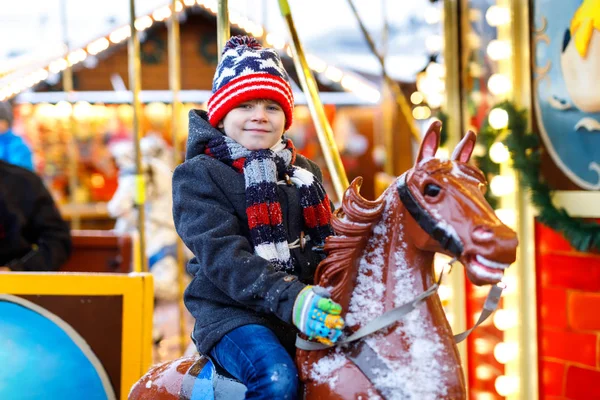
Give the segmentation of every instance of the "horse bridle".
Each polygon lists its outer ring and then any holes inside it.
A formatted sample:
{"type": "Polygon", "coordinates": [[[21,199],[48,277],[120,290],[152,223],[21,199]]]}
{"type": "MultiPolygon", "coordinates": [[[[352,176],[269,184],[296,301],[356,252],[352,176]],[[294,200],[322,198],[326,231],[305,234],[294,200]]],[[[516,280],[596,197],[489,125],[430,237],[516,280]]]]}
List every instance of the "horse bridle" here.
{"type": "Polygon", "coordinates": [[[412,217],[424,231],[437,241],[438,241],[443,248],[451,253],[458,259],[463,251],[463,245],[459,238],[456,237],[449,232],[432,216],[419,204],[409,189],[406,180],[406,173],[398,178],[397,189],[399,197],[401,201],[412,217]]]}

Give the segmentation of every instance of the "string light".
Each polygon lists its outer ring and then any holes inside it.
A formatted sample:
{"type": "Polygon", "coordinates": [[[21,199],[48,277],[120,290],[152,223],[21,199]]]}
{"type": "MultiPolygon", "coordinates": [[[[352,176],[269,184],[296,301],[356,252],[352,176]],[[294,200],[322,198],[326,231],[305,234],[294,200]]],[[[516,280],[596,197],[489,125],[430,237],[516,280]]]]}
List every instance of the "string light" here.
{"type": "Polygon", "coordinates": [[[505,397],[517,392],[519,386],[519,382],[518,377],[501,375],[502,376],[497,377],[495,381],[495,388],[498,394],[505,397]]]}
{"type": "Polygon", "coordinates": [[[427,119],[431,117],[431,109],[427,106],[418,106],[413,109],[412,113],[414,118],[418,120],[423,120],[427,119]]]}
{"type": "Polygon", "coordinates": [[[494,358],[501,364],[505,364],[513,360],[517,357],[518,353],[518,348],[517,343],[511,342],[500,342],[495,346],[494,351],[494,358]]]}
{"type": "MultiPolygon", "coordinates": [[[[83,61],[90,55],[96,55],[108,49],[111,44],[119,44],[131,36],[131,29],[129,25],[125,25],[111,32],[108,36],[97,39],[90,43],[84,48],[78,49],[69,54],[66,59],[60,58],[52,61],[44,71],[44,75],[36,74],[20,79],[0,88],[0,99],[4,100],[22,91],[40,81],[47,79],[50,73],[56,74],[64,70],[70,65],[74,65],[83,61]]],[[[307,60],[311,69],[318,73],[324,73],[327,78],[334,82],[340,82],[344,88],[371,102],[375,103],[380,100],[381,95],[378,89],[371,84],[352,78],[346,79],[344,84],[345,75],[343,71],[309,54],[307,60]]],[[[171,9],[168,5],[157,9],[149,15],[139,17],[134,24],[136,30],[143,31],[152,26],[155,21],[163,21],[171,16],[171,9]]],[[[235,12],[231,12],[231,23],[238,25],[248,33],[259,38],[264,35],[264,28],[260,25],[235,12]]],[[[184,0],[176,2],[175,8],[177,13],[184,9],[184,5],[190,7],[196,4],[215,14],[217,9],[217,0],[184,0]]],[[[278,50],[284,50],[290,55],[291,50],[282,36],[274,34],[268,34],[266,38],[267,43],[278,50]]],[[[442,38],[438,36],[435,40],[442,42],[442,38]]]]}
{"type": "Polygon", "coordinates": [[[152,18],[149,16],[144,16],[137,19],[136,20],[134,24],[135,28],[139,31],[143,31],[147,29],[152,26],[153,22],[152,18]]]}
{"type": "Polygon", "coordinates": [[[490,189],[495,196],[500,197],[513,193],[515,189],[515,182],[514,178],[510,176],[497,175],[492,178],[490,185],[490,189]]]}
{"type": "Polygon", "coordinates": [[[482,365],[480,365],[475,368],[475,374],[478,379],[483,380],[489,380],[493,378],[495,374],[494,375],[494,370],[490,365],[486,364],[482,365]]]}
{"type": "Polygon", "coordinates": [[[497,164],[501,164],[509,160],[510,154],[508,149],[503,143],[499,142],[495,142],[490,148],[489,153],[490,159],[497,164]]]}
{"type": "Polygon", "coordinates": [[[515,310],[502,309],[498,309],[494,314],[493,319],[494,326],[501,331],[505,331],[512,328],[516,326],[517,322],[517,318],[515,310]]]}
{"type": "Polygon", "coordinates": [[[421,104],[424,100],[424,96],[421,92],[417,91],[416,91],[412,93],[410,97],[411,102],[415,105],[417,105],[421,104]]]}
{"type": "Polygon", "coordinates": [[[511,21],[510,10],[506,7],[494,5],[489,7],[486,13],[485,17],[487,22],[490,26],[495,27],[508,24],[511,21]]]}
{"type": "Polygon", "coordinates": [[[510,58],[512,52],[510,43],[506,41],[500,40],[491,40],[487,47],[487,53],[490,58],[495,61],[503,60],[510,58]]]}
{"type": "Polygon", "coordinates": [[[502,95],[508,93],[512,91],[512,84],[509,78],[502,74],[494,74],[489,77],[488,83],[488,87],[491,93],[495,95],[502,95]]]}

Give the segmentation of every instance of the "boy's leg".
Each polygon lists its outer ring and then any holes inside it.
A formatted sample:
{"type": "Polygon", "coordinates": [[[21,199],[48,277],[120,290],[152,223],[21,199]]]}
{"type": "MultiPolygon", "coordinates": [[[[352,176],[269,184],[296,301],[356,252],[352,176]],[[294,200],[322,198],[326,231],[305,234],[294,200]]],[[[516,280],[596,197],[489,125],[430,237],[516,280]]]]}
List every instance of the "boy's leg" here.
{"type": "Polygon", "coordinates": [[[246,399],[296,399],[299,385],[297,369],[293,360],[271,330],[261,325],[246,325],[229,332],[215,345],[210,354],[212,358],[247,387],[246,399]]]}

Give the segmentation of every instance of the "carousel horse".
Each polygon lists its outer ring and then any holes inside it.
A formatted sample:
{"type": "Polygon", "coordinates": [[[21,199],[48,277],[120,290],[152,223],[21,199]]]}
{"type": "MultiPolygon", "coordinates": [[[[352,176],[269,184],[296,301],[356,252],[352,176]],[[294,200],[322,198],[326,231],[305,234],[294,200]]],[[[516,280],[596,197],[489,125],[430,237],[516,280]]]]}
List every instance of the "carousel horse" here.
{"type": "MultiPolygon", "coordinates": [[[[468,164],[477,137],[469,131],[456,148],[450,160],[441,160],[434,157],[438,147],[441,124],[435,121],[425,135],[414,166],[395,180],[377,200],[369,201],[359,196],[360,178],[356,179],[345,193],[341,209],[337,210],[332,222],[336,235],[326,239],[325,249],[328,255],[319,265],[315,277],[316,284],[330,289],[333,299],[345,309],[346,335],[350,338],[376,320],[408,305],[413,307],[402,318],[389,322],[383,327],[353,342],[328,348],[317,343],[312,351],[298,345],[296,360],[306,399],[466,399],[465,381],[457,346],[435,288],[433,261],[435,252],[446,254],[465,265],[467,277],[476,285],[494,285],[502,280],[504,270],[516,260],[517,234],[502,223],[484,198],[485,178],[480,170],[468,164]]],[[[172,361],[153,368],[133,386],[129,399],[241,399],[240,383],[225,375],[207,357],[195,356],[172,361]]]]}
{"type": "MultiPolygon", "coordinates": [[[[140,147],[142,154],[142,167],[146,191],[146,222],[145,226],[146,250],[150,272],[153,274],[156,297],[163,300],[175,300],[179,294],[177,281],[178,269],[176,254],[177,235],[172,217],[172,169],[169,160],[165,157],[167,145],[163,140],[149,135],[140,141],[140,147]]],[[[137,210],[135,206],[136,181],[133,144],[128,142],[114,144],[111,149],[120,171],[117,190],[107,205],[109,214],[117,219],[114,230],[120,234],[129,234],[137,231],[137,210]]]]}

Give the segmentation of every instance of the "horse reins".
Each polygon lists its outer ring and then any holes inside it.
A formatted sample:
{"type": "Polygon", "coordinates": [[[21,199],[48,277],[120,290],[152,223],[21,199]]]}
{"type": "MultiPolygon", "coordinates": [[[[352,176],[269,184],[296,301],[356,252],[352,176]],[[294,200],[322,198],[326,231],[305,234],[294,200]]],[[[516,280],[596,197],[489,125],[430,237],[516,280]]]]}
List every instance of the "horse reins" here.
{"type": "MultiPolygon", "coordinates": [[[[398,321],[414,310],[428,298],[438,291],[446,267],[443,268],[436,283],[410,301],[400,306],[386,312],[372,320],[348,337],[342,337],[334,345],[330,345],[309,341],[297,336],[296,341],[296,348],[309,351],[322,350],[355,342],[398,321]]],[[[406,208],[421,228],[439,242],[445,248],[456,256],[448,264],[452,269],[452,264],[457,261],[463,250],[462,244],[457,238],[450,234],[430,215],[416,201],[406,184],[406,173],[398,179],[398,191],[400,199],[406,208]]],[[[504,287],[494,283],[491,287],[478,320],[470,329],[454,336],[455,343],[459,343],[468,337],[472,331],[487,319],[496,309],[499,303],[504,287]]]]}

